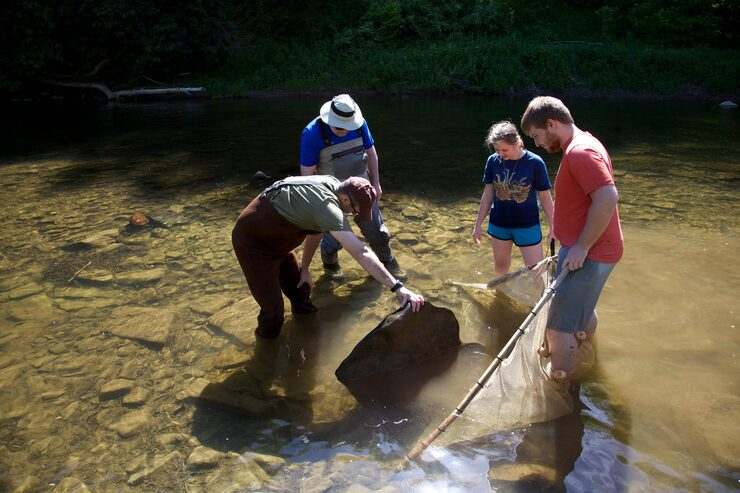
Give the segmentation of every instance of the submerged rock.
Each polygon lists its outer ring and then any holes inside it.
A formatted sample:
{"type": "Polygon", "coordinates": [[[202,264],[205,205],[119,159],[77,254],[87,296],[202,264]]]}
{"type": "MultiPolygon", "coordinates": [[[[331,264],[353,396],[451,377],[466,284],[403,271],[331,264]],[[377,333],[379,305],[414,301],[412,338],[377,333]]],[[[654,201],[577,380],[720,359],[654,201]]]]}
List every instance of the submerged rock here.
{"type": "Polygon", "coordinates": [[[102,328],[117,336],[132,339],[143,341],[158,345],[165,345],[175,318],[175,314],[172,310],[140,307],[121,307],[113,310],[109,320],[102,328]]]}
{"type": "Polygon", "coordinates": [[[525,483],[530,486],[532,491],[539,491],[553,487],[558,478],[557,471],[551,467],[539,464],[514,463],[516,464],[506,464],[495,466],[489,470],[489,480],[493,483],[515,483],[520,484],[525,483]]]}
{"type": "Polygon", "coordinates": [[[250,185],[260,187],[264,187],[268,185],[274,181],[272,177],[263,172],[264,171],[258,170],[249,180],[250,185]]]}
{"type": "Polygon", "coordinates": [[[426,303],[419,312],[413,313],[409,304],[388,316],[381,323],[359,342],[350,354],[340,365],[334,374],[359,401],[404,401],[413,398],[421,387],[430,377],[443,371],[455,360],[460,344],[458,321],[450,310],[426,303]],[[392,387],[387,384],[393,382],[392,387]]]}
{"type": "Polygon", "coordinates": [[[150,413],[146,410],[139,411],[133,411],[126,414],[118,421],[109,425],[110,429],[117,432],[121,437],[126,438],[133,436],[149,425],[152,417],[150,413]]]}
{"type": "Polygon", "coordinates": [[[192,468],[208,468],[215,467],[221,461],[225,454],[216,450],[203,446],[197,446],[191,453],[187,460],[187,464],[192,468]]]}
{"type": "Polygon", "coordinates": [[[115,282],[122,284],[132,284],[136,285],[140,284],[153,283],[160,281],[166,273],[165,268],[155,268],[150,269],[120,273],[115,276],[115,282]]]}
{"type": "Polygon", "coordinates": [[[126,379],[116,379],[106,383],[101,387],[99,395],[100,400],[106,400],[119,397],[129,392],[134,387],[134,382],[126,379]]]}
{"type": "Polygon", "coordinates": [[[175,451],[165,455],[155,457],[151,464],[140,471],[130,476],[127,482],[130,485],[137,485],[144,481],[149,481],[156,482],[160,480],[166,483],[170,482],[172,477],[176,476],[177,471],[181,469],[181,465],[183,461],[182,456],[179,452],[175,451]]]}
{"type": "MultiPolygon", "coordinates": [[[[240,368],[219,381],[208,382],[197,395],[193,397],[233,409],[247,415],[254,416],[269,416],[275,414],[284,407],[284,399],[273,395],[263,395],[259,385],[254,376],[240,368]]],[[[197,379],[201,382],[205,379],[197,379]]]]}
{"type": "Polygon", "coordinates": [[[86,484],[79,479],[74,477],[67,477],[60,482],[53,490],[53,493],[89,493],[90,491],[86,484]]]}

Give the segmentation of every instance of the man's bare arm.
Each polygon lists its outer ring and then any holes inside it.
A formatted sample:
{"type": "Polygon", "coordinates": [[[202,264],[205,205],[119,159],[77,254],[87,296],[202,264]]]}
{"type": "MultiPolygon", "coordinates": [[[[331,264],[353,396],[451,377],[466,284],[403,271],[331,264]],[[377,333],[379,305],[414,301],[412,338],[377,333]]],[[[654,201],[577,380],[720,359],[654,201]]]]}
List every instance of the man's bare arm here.
{"type": "Polygon", "coordinates": [[[594,243],[599,239],[606,229],[614,213],[619,198],[617,189],[615,185],[611,184],[599,188],[589,194],[592,200],[587,216],[585,224],[577,241],[569,250],[564,263],[569,270],[576,270],[583,266],[589,250],[594,243]]]}

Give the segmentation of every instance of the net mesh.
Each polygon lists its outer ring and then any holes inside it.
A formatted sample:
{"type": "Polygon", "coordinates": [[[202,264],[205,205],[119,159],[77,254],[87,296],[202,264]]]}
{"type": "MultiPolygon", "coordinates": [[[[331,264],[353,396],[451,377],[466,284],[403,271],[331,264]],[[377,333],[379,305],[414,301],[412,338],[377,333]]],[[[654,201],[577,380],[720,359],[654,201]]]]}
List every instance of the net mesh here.
{"type": "MultiPolygon", "coordinates": [[[[444,442],[468,440],[486,434],[511,429],[533,423],[552,420],[572,412],[574,407],[573,399],[564,387],[549,378],[549,358],[543,358],[537,351],[544,340],[550,302],[548,300],[539,310],[509,354],[445,435],[444,442]]],[[[497,296],[504,295],[533,308],[543,295],[546,286],[552,281],[548,264],[536,271],[519,276],[497,287],[497,296]]]]}

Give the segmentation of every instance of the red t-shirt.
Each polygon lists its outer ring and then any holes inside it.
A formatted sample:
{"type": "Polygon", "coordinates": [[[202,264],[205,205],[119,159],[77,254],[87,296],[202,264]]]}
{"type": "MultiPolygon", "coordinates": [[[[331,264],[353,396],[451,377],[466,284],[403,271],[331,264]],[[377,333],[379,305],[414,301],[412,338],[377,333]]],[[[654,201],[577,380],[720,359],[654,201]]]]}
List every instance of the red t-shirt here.
{"type": "MultiPolygon", "coordinates": [[[[585,224],[589,207],[592,201],[589,194],[603,186],[614,184],[611,159],[603,145],[588,132],[577,131],[565,149],[555,182],[554,235],[565,247],[575,244],[585,224]]],[[[615,263],[621,258],[623,251],[623,237],[617,207],[616,207],[608,225],[604,232],[588,251],[588,258],[598,262],[615,263]]]]}

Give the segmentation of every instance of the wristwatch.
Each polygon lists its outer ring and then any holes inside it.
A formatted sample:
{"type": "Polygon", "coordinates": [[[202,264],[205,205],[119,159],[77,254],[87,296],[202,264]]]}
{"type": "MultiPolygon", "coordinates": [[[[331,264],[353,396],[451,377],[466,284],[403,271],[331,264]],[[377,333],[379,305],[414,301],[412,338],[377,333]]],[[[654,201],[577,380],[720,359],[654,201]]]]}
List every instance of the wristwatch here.
{"type": "Polygon", "coordinates": [[[404,286],[402,282],[401,281],[397,281],[390,289],[390,291],[394,293],[402,287],[404,286]]]}

